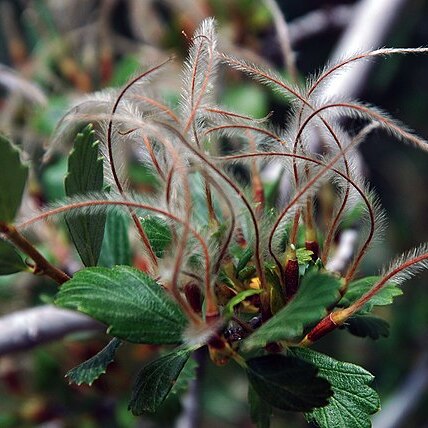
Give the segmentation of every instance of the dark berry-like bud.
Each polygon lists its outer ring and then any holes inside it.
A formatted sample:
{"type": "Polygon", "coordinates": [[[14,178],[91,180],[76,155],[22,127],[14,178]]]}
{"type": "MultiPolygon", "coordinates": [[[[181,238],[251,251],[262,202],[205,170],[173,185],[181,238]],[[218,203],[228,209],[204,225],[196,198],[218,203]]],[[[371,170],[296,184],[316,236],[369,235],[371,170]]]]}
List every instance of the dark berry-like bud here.
{"type": "Polygon", "coordinates": [[[305,248],[308,250],[312,251],[313,253],[311,257],[314,262],[318,259],[319,255],[319,245],[317,241],[306,241],[305,244],[305,248]]]}
{"type": "Polygon", "coordinates": [[[190,305],[193,311],[197,313],[201,313],[202,307],[202,294],[199,286],[194,282],[188,282],[184,287],[184,293],[188,302],[190,305]]]}

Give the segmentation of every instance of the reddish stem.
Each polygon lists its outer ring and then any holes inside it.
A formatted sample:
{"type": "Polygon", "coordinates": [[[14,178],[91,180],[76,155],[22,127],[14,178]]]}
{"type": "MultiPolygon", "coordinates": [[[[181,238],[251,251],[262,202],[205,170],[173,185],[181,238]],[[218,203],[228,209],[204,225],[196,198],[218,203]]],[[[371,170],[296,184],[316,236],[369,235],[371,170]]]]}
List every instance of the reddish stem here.
{"type": "Polygon", "coordinates": [[[0,232],[4,234],[13,244],[31,258],[35,263],[34,274],[43,274],[49,277],[59,284],[67,282],[70,278],[67,274],[54,266],[43,256],[39,252],[25,237],[20,234],[14,226],[0,222],[0,232]]]}

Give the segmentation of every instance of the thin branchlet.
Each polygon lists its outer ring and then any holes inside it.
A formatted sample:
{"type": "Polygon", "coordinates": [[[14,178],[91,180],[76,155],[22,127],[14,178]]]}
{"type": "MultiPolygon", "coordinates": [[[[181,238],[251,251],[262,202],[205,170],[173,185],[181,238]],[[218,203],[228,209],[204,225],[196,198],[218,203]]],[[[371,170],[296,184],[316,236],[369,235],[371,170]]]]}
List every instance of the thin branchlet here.
{"type": "Polygon", "coordinates": [[[316,89],[320,86],[320,84],[342,68],[348,66],[354,62],[360,61],[366,59],[373,58],[379,56],[386,56],[396,54],[411,54],[426,53],[428,52],[428,48],[383,48],[371,51],[359,53],[352,56],[339,61],[335,64],[326,67],[326,69],[322,72],[319,75],[313,82],[308,89],[307,94],[310,97],[316,89]]]}
{"type": "Polygon", "coordinates": [[[423,244],[420,247],[413,249],[399,257],[391,263],[389,268],[383,272],[382,277],[373,287],[350,306],[347,309],[345,313],[349,316],[357,312],[378,293],[390,280],[398,285],[411,278],[420,271],[428,269],[428,244],[423,244]]]}
{"type": "MultiPolygon", "coordinates": [[[[293,96],[302,103],[302,105],[299,116],[299,122],[305,106],[314,111],[314,107],[309,100],[296,89],[285,83],[280,77],[247,63],[225,57],[225,60],[232,65],[241,70],[248,73],[263,83],[271,84],[284,90],[293,96]]],[[[346,173],[349,174],[349,168],[348,161],[343,153],[341,143],[330,124],[322,117],[320,119],[331,135],[339,149],[343,154],[346,173]]],[[[337,215],[337,219],[333,223],[333,225],[338,224],[340,217],[346,206],[349,194],[349,188],[343,198],[342,206],[337,215]]],[[[294,241],[296,237],[297,233],[300,215],[298,211],[295,216],[292,230],[291,239],[294,241]]],[[[299,178],[295,159],[293,159],[293,169],[296,186],[299,186],[299,178]]],[[[300,135],[298,135],[295,140],[293,148],[293,153],[297,153],[297,149],[300,139],[300,135]]],[[[309,210],[313,207],[309,200],[307,206],[309,210]]],[[[307,211],[306,216],[307,219],[311,218],[310,213],[307,211]]],[[[306,169],[306,176],[308,173],[306,169]]],[[[301,129],[303,130],[306,125],[301,129]]]]}
{"type": "MultiPolygon", "coordinates": [[[[107,144],[108,158],[114,181],[120,194],[124,195],[124,189],[118,175],[115,165],[113,151],[112,139],[113,119],[120,102],[130,88],[136,84],[139,81],[163,67],[171,59],[168,59],[162,63],[146,71],[133,79],[123,88],[118,97],[117,97],[112,109],[110,118],[108,122],[107,137],[107,144]]],[[[137,217],[131,211],[131,216],[137,230],[154,266],[158,264],[156,256],[152,248],[149,240],[137,217]]]]}
{"type": "Polygon", "coordinates": [[[300,343],[301,346],[309,346],[323,337],[327,334],[344,324],[348,319],[359,311],[377,294],[384,288],[386,284],[390,281],[400,284],[404,281],[409,279],[420,271],[428,269],[428,245],[424,244],[419,247],[412,250],[395,260],[377,283],[375,283],[371,289],[347,308],[329,313],[326,317],[319,322],[306,336],[300,343]]]}
{"type": "Polygon", "coordinates": [[[249,202],[238,185],[234,183],[231,179],[203,154],[201,153],[189,143],[187,141],[181,133],[170,124],[163,122],[159,122],[159,125],[163,126],[179,137],[180,142],[184,144],[193,154],[228,184],[238,196],[244,204],[249,212],[254,229],[255,239],[255,261],[257,273],[264,288],[266,285],[266,281],[264,269],[262,263],[260,248],[260,235],[258,223],[255,213],[249,202]]]}
{"type": "Polygon", "coordinates": [[[340,115],[347,116],[345,115],[371,119],[375,121],[383,128],[398,138],[411,143],[416,147],[424,151],[428,151],[428,143],[419,137],[406,130],[404,126],[395,120],[390,118],[387,114],[380,111],[379,109],[359,103],[354,102],[336,101],[321,106],[312,112],[305,122],[300,128],[298,134],[300,135],[304,127],[310,120],[324,111],[336,109],[340,115]]]}
{"type": "Polygon", "coordinates": [[[282,219],[289,210],[298,202],[300,197],[309,190],[310,187],[326,173],[330,171],[340,176],[353,187],[358,192],[366,206],[369,217],[370,230],[361,251],[361,255],[357,257],[358,261],[353,262],[353,266],[357,266],[371,242],[375,232],[376,216],[370,200],[367,196],[365,191],[354,181],[343,172],[333,167],[334,163],[338,162],[338,155],[327,164],[320,160],[311,158],[307,156],[297,154],[277,152],[265,152],[261,153],[249,153],[219,157],[217,161],[221,162],[234,161],[241,159],[259,157],[263,158],[276,157],[281,157],[296,158],[322,167],[316,176],[312,178],[313,183],[307,183],[305,187],[301,189],[298,195],[295,195],[277,219],[271,231],[269,238],[269,250],[270,254],[281,270],[283,266],[273,251],[273,236],[282,219]]]}
{"type": "MultiPolygon", "coordinates": [[[[373,128],[373,126],[369,125],[361,131],[354,139],[352,143],[348,145],[345,149],[332,158],[330,162],[326,165],[316,174],[308,180],[299,192],[298,190],[291,200],[278,217],[273,226],[269,238],[269,249],[271,253],[273,253],[272,244],[275,232],[282,220],[291,208],[298,202],[299,202],[302,196],[317,184],[323,175],[332,170],[333,165],[340,160],[344,153],[346,151],[358,144],[373,128]]],[[[370,244],[374,231],[374,214],[370,213],[372,228],[369,237],[370,238],[364,246],[364,251],[370,244]]]]}

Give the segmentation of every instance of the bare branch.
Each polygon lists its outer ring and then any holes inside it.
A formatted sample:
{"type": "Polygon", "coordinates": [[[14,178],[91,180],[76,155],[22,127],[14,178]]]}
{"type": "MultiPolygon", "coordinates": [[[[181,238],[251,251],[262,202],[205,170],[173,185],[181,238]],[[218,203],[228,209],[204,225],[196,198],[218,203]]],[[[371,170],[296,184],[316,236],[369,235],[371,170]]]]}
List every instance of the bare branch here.
{"type": "Polygon", "coordinates": [[[276,29],[278,41],[280,45],[283,57],[284,63],[291,78],[295,83],[297,80],[297,74],[298,74],[295,62],[295,54],[292,48],[289,31],[289,27],[281,10],[275,0],[264,0],[265,3],[272,15],[276,29]]]}
{"type": "MultiPolygon", "coordinates": [[[[405,4],[407,0],[361,0],[354,12],[352,20],[330,58],[334,62],[360,51],[366,51],[378,48],[383,44],[386,37],[392,27],[402,8],[405,4]]],[[[345,94],[350,97],[356,97],[365,83],[372,64],[370,61],[360,61],[340,74],[336,75],[326,89],[324,94],[328,97],[333,97],[337,95],[345,94]]]]}
{"type": "Polygon", "coordinates": [[[358,231],[351,229],[346,230],[340,235],[338,245],[333,257],[329,260],[326,267],[329,271],[338,272],[343,272],[349,264],[355,251],[356,246],[358,239],[358,231]]]}
{"type": "Polygon", "coordinates": [[[60,339],[71,333],[86,331],[87,332],[97,332],[105,330],[105,326],[92,319],[85,315],[75,312],[58,308],[51,305],[46,305],[16,312],[0,318],[0,356],[6,354],[23,350],[27,350],[45,343],[60,339]]]}
{"type": "Polygon", "coordinates": [[[200,348],[192,355],[198,365],[195,378],[190,382],[188,391],[183,400],[183,410],[175,424],[175,428],[196,428],[200,426],[201,420],[201,389],[207,361],[207,353],[205,348],[200,348]]]}
{"type": "Polygon", "coordinates": [[[297,18],[290,22],[288,26],[290,39],[293,45],[295,45],[302,41],[313,37],[328,30],[346,27],[350,22],[354,12],[355,6],[345,5],[341,5],[334,7],[330,7],[309,12],[307,14],[297,18]]]}
{"type": "Polygon", "coordinates": [[[17,93],[24,97],[25,99],[38,105],[45,106],[47,105],[47,97],[39,86],[23,77],[12,69],[0,63],[0,85],[6,88],[9,92],[17,93]]]}

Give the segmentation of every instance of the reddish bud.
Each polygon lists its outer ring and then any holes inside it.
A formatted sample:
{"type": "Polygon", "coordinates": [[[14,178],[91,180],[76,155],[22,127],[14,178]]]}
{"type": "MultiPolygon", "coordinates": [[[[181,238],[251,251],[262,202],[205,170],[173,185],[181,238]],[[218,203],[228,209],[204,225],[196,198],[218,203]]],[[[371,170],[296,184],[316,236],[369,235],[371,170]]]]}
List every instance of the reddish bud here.
{"type": "Polygon", "coordinates": [[[312,256],[312,260],[315,262],[318,259],[319,255],[319,245],[317,241],[306,241],[305,244],[305,248],[313,252],[312,256]]]}
{"type": "Polygon", "coordinates": [[[218,335],[215,335],[209,339],[208,345],[212,348],[218,350],[222,350],[226,347],[226,343],[223,339],[223,338],[218,335]]]}
{"type": "Polygon", "coordinates": [[[337,328],[339,325],[333,320],[332,315],[333,314],[330,314],[322,320],[311,330],[307,336],[307,340],[312,343],[318,340],[325,335],[330,332],[337,328]]]}
{"type": "Polygon", "coordinates": [[[297,260],[290,259],[286,263],[284,271],[284,277],[286,297],[288,301],[295,295],[298,289],[299,281],[299,268],[297,260]]]}
{"type": "Polygon", "coordinates": [[[184,292],[185,296],[193,311],[197,313],[201,313],[202,307],[202,294],[199,286],[194,282],[188,282],[184,287],[184,292]]]}

